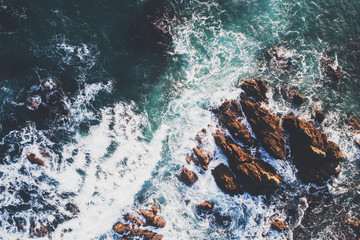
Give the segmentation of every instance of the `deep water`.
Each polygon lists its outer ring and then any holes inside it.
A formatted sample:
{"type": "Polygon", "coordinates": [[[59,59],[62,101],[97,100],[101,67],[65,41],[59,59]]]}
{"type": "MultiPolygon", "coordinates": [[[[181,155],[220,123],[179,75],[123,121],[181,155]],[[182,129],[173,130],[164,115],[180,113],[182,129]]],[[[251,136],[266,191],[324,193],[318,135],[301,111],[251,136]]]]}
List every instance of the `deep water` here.
{"type": "MultiPolygon", "coordinates": [[[[153,230],[164,235],[164,239],[344,239],[352,232],[345,222],[352,217],[360,217],[360,176],[359,171],[360,150],[354,143],[354,135],[347,122],[351,114],[360,118],[360,73],[358,69],[360,60],[360,2],[355,0],[226,0],[162,0],[173,9],[175,17],[171,24],[171,43],[159,44],[159,37],[148,29],[149,17],[152,13],[152,7],[161,1],[139,0],[100,0],[96,1],[38,0],[0,0],[0,239],[26,239],[34,236],[33,227],[42,224],[48,226],[49,232],[44,239],[121,239],[111,228],[124,213],[133,212],[156,201],[167,224],[165,228],[153,230]],[[185,157],[195,145],[194,137],[204,126],[213,132],[218,124],[210,109],[220,105],[224,99],[240,98],[239,82],[249,78],[262,78],[270,89],[269,108],[280,117],[291,113],[309,121],[314,108],[320,108],[326,115],[324,123],[318,127],[328,135],[329,139],[339,145],[345,156],[340,175],[321,188],[300,181],[290,159],[276,160],[261,150],[261,158],[275,167],[284,180],[280,189],[272,196],[251,196],[247,193],[233,197],[221,192],[216,185],[210,170],[199,175],[199,181],[189,188],[179,181],[176,175],[186,163],[185,157]],[[311,187],[320,188],[322,202],[310,214],[312,226],[307,228],[302,222],[306,205],[303,198],[311,187]],[[231,221],[222,221],[213,216],[203,216],[195,210],[195,204],[207,200],[214,201],[219,215],[230,216],[231,221]],[[280,92],[295,87],[305,98],[301,107],[293,107],[280,92]],[[286,220],[289,230],[281,233],[270,230],[270,222],[276,218],[286,220]],[[341,72],[341,82],[335,82],[327,76],[324,69],[329,62],[341,72]],[[270,56],[273,48],[292,61],[290,67],[283,67],[270,56]],[[46,167],[33,165],[25,158],[31,152],[44,157],[46,167]],[[73,214],[67,210],[68,203],[75,204],[80,212],[73,214]]],[[[214,154],[209,170],[226,161],[209,134],[206,149],[214,154]]]]}

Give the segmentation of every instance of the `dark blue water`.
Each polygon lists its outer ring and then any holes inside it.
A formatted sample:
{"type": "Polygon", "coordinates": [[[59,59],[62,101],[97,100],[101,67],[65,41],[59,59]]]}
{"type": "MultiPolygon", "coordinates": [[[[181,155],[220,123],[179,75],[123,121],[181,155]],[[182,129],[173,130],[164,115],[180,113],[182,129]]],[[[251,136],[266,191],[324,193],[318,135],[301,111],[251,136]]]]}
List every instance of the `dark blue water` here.
{"type": "MultiPolygon", "coordinates": [[[[344,219],[359,217],[359,150],[352,140],[357,137],[346,123],[351,114],[359,118],[360,84],[358,65],[360,58],[360,1],[346,1],[223,0],[115,1],[37,1],[0,0],[0,213],[0,239],[25,239],[33,236],[34,226],[47,225],[50,232],[43,238],[58,239],[114,239],[118,236],[110,230],[114,223],[125,213],[133,211],[153,201],[157,202],[167,223],[165,228],[157,231],[164,235],[164,239],[344,239],[350,233],[344,219]],[[321,128],[342,150],[346,158],[339,177],[327,185],[323,200],[311,216],[313,226],[309,228],[302,223],[305,207],[302,202],[310,187],[299,180],[294,166],[287,160],[275,160],[262,152],[262,158],[273,165],[284,179],[283,187],[271,197],[243,195],[232,197],[222,193],[217,187],[209,171],[201,175],[198,182],[190,189],[177,181],[176,174],[185,163],[184,158],[195,145],[194,137],[199,130],[211,124],[209,131],[215,130],[216,120],[208,109],[218,105],[225,99],[238,98],[240,91],[237,87],[242,80],[253,77],[261,78],[269,85],[270,109],[280,116],[292,113],[309,120],[313,110],[320,107],[327,116],[321,128]],[[211,217],[200,217],[195,210],[195,204],[209,199],[217,205],[220,214],[230,216],[232,220],[228,225],[211,217]],[[282,96],[281,90],[295,87],[304,97],[306,102],[296,109],[282,96]],[[290,231],[279,233],[270,230],[270,223],[275,217],[286,221],[290,231]],[[162,12],[162,3],[169,7],[162,26],[166,29],[161,33],[153,29],[152,24],[162,12]],[[291,67],[284,68],[270,56],[273,48],[291,61],[291,67]],[[334,66],[341,72],[341,82],[335,82],[326,75],[325,68],[328,63],[334,66]],[[25,158],[28,153],[35,153],[44,159],[46,167],[33,165],[25,158]],[[68,202],[78,206],[79,213],[73,214],[66,210],[68,202]]],[[[210,169],[225,161],[209,135],[206,149],[215,153],[210,169]]]]}

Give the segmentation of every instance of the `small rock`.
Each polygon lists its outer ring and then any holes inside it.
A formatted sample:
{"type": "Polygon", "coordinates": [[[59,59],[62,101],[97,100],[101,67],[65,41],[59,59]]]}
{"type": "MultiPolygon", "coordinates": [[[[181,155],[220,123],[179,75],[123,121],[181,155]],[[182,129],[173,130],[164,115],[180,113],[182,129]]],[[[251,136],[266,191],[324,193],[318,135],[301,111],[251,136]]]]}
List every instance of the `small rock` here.
{"type": "Polygon", "coordinates": [[[166,221],[160,216],[157,216],[158,213],[158,209],[156,205],[154,204],[151,209],[152,210],[142,210],[138,213],[141,214],[146,219],[146,223],[150,225],[158,228],[162,228],[166,225],[166,221]]]}
{"type": "Polygon", "coordinates": [[[46,166],[45,165],[44,161],[39,158],[38,159],[34,153],[31,153],[27,155],[27,159],[33,164],[37,164],[42,166],[46,166]]]}
{"type": "Polygon", "coordinates": [[[185,183],[186,185],[190,186],[198,180],[198,178],[195,172],[188,170],[185,166],[181,171],[179,175],[178,176],[179,180],[185,183]]]}
{"type": "Polygon", "coordinates": [[[349,121],[349,123],[351,127],[354,131],[359,131],[360,129],[360,123],[354,116],[350,116],[349,121]]]}
{"type": "Polygon", "coordinates": [[[298,106],[302,104],[304,101],[303,97],[302,96],[299,92],[294,92],[292,98],[292,102],[293,104],[298,106]]]}
{"type": "Polygon", "coordinates": [[[234,195],[242,193],[242,191],[236,180],[234,176],[226,165],[222,164],[220,164],[212,170],[212,175],[214,176],[215,180],[215,181],[220,189],[224,192],[231,195],[234,195]]]}
{"type": "Polygon", "coordinates": [[[212,210],[214,207],[214,203],[208,201],[204,201],[206,202],[203,202],[199,204],[196,205],[196,208],[202,210],[209,211],[207,210],[212,210]]]}
{"type": "Polygon", "coordinates": [[[316,109],[314,113],[314,117],[315,121],[319,123],[320,124],[324,121],[325,117],[325,115],[321,110],[317,109],[316,109]]]}
{"type": "Polygon", "coordinates": [[[335,81],[339,81],[341,79],[341,75],[339,71],[332,65],[330,65],[332,64],[328,65],[326,71],[326,75],[330,78],[335,81]]]}
{"type": "Polygon", "coordinates": [[[271,228],[277,231],[281,232],[286,230],[287,228],[284,223],[285,222],[280,221],[282,220],[276,219],[275,218],[274,222],[271,223],[271,228]]]}

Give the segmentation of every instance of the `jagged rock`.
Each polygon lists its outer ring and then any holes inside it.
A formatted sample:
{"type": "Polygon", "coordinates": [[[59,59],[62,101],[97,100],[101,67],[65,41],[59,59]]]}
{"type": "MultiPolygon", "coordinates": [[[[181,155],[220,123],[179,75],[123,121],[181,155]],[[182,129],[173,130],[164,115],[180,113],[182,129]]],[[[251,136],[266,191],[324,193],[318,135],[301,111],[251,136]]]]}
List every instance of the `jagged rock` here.
{"type": "Polygon", "coordinates": [[[45,164],[43,160],[39,158],[38,159],[34,153],[31,153],[27,155],[27,159],[33,164],[37,164],[43,166],[45,166],[45,164]]]}
{"type": "Polygon", "coordinates": [[[210,161],[207,154],[204,153],[202,149],[198,148],[193,148],[193,151],[195,155],[197,158],[197,160],[194,160],[196,164],[200,166],[206,171],[208,168],[208,164],[209,166],[210,161]]]}
{"type": "Polygon", "coordinates": [[[237,101],[236,100],[232,100],[230,101],[225,101],[219,108],[219,110],[216,115],[222,125],[229,130],[229,131],[234,138],[240,141],[249,146],[251,146],[253,140],[250,134],[250,133],[243,124],[239,121],[239,117],[241,116],[241,112],[240,107],[237,101]]]}
{"type": "Polygon", "coordinates": [[[304,101],[303,97],[302,96],[299,92],[295,91],[297,92],[293,92],[292,97],[292,104],[297,105],[301,105],[304,101]]]}
{"type": "Polygon", "coordinates": [[[338,174],[339,170],[336,169],[344,157],[339,148],[336,144],[327,140],[327,136],[314,127],[311,123],[301,120],[295,116],[286,116],[283,120],[283,127],[290,135],[290,145],[292,154],[294,157],[294,163],[298,169],[300,178],[305,182],[311,182],[320,185],[331,177],[338,174]]]}
{"type": "Polygon", "coordinates": [[[147,224],[137,217],[133,215],[127,214],[124,215],[124,220],[127,221],[131,222],[132,223],[137,226],[147,226],[147,224]]]}
{"type": "Polygon", "coordinates": [[[123,224],[123,223],[119,221],[113,226],[113,230],[117,233],[121,235],[123,235],[122,239],[132,239],[135,237],[142,237],[143,239],[150,240],[158,240],[162,239],[163,236],[156,233],[152,231],[139,229],[140,228],[133,228],[131,225],[127,224],[123,224]]]}
{"type": "Polygon", "coordinates": [[[166,225],[166,221],[160,216],[156,215],[158,214],[158,209],[156,205],[154,204],[150,210],[142,210],[138,213],[141,214],[146,219],[146,223],[149,225],[159,228],[161,228],[165,226],[166,225]]]}
{"type": "Polygon", "coordinates": [[[247,99],[241,101],[241,105],[244,112],[258,140],[266,151],[273,157],[277,159],[284,159],[286,151],[285,146],[285,141],[284,136],[280,127],[280,122],[279,118],[266,109],[260,106],[260,104],[247,99]]]}
{"type": "Polygon", "coordinates": [[[254,195],[265,194],[271,193],[276,190],[281,183],[281,178],[276,172],[274,168],[270,165],[261,160],[254,160],[252,156],[247,153],[238,145],[230,138],[223,135],[217,132],[214,136],[216,144],[220,147],[226,156],[227,156],[230,168],[234,173],[238,182],[243,186],[244,190],[254,195]]]}
{"type": "Polygon", "coordinates": [[[286,230],[287,228],[284,223],[284,222],[278,219],[275,219],[274,222],[271,223],[271,228],[277,231],[281,232],[286,230]]]}
{"type": "Polygon", "coordinates": [[[196,205],[196,208],[201,210],[208,211],[213,209],[214,207],[214,203],[208,201],[204,201],[206,202],[203,202],[199,204],[196,205]]]}
{"type": "Polygon", "coordinates": [[[198,179],[198,178],[195,172],[188,170],[185,166],[181,171],[179,175],[178,176],[179,180],[185,183],[185,184],[189,186],[196,182],[198,179]]]}
{"type": "Polygon", "coordinates": [[[234,176],[227,166],[223,164],[220,164],[212,170],[212,175],[214,176],[215,180],[215,181],[220,189],[224,192],[231,195],[234,195],[242,193],[242,191],[234,176]]]}
{"type": "Polygon", "coordinates": [[[315,121],[319,123],[320,124],[324,121],[325,117],[325,115],[321,110],[317,109],[314,111],[314,117],[315,121]]]}
{"type": "Polygon", "coordinates": [[[267,98],[266,94],[268,90],[266,85],[262,80],[258,79],[249,79],[251,80],[246,80],[243,82],[242,82],[240,86],[244,91],[247,97],[253,98],[253,99],[257,101],[261,101],[268,102],[268,98],[267,98]]]}
{"type": "Polygon", "coordinates": [[[329,64],[326,69],[326,75],[330,78],[335,81],[339,81],[341,79],[341,75],[339,71],[332,65],[329,64]]]}

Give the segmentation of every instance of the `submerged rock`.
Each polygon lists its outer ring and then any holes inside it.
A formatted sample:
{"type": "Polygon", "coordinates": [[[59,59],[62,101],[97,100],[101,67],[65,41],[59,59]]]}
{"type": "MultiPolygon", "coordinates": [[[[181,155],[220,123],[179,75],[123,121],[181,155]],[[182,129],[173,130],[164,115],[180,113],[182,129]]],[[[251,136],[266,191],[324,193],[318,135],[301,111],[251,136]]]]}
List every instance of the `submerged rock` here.
{"type": "Polygon", "coordinates": [[[252,156],[247,153],[238,145],[230,138],[218,133],[214,135],[216,144],[220,147],[228,159],[229,165],[231,169],[234,173],[238,182],[243,186],[244,190],[254,195],[267,194],[275,191],[281,183],[281,178],[276,172],[274,168],[270,165],[261,160],[254,160],[252,156]]]}
{"type": "Polygon", "coordinates": [[[326,75],[330,78],[335,81],[340,81],[341,78],[341,74],[340,73],[333,65],[329,64],[326,69],[326,75]]]}
{"type": "Polygon", "coordinates": [[[247,97],[252,98],[256,101],[262,102],[260,101],[268,102],[268,98],[267,98],[266,94],[268,90],[266,85],[262,80],[258,79],[249,79],[251,80],[246,80],[243,82],[242,82],[240,86],[244,91],[247,97]]]}
{"type": "Polygon", "coordinates": [[[37,164],[43,166],[45,166],[45,164],[43,160],[39,158],[38,159],[34,153],[31,153],[27,155],[27,159],[33,164],[37,164]]]}
{"type": "Polygon", "coordinates": [[[327,136],[314,127],[311,123],[301,120],[295,116],[286,116],[283,120],[283,127],[290,135],[290,145],[292,154],[294,157],[294,163],[298,169],[300,178],[305,182],[311,182],[320,185],[325,181],[327,181],[331,176],[335,176],[340,172],[337,168],[344,157],[338,146],[334,143],[327,140],[327,136]]]}
{"type": "Polygon", "coordinates": [[[283,133],[280,127],[280,121],[278,117],[273,114],[268,110],[260,106],[260,104],[247,99],[241,101],[241,105],[244,112],[258,140],[266,151],[273,157],[277,159],[284,159],[286,151],[285,146],[285,141],[283,133]]]}
{"type": "Polygon", "coordinates": [[[206,201],[204,202],[203,202],[199,204],[196,205],[196,208],[201,210],[208,211],[213,209],[214,207],[214,203],[212,202],[206,201]]]}
{"type": "Polygon", "coordinates": [[[253,140],[250,134],[250,133],[243,124],[239,121],[239,117],[241,116],[241,112],[240,107],[237,101],[236,100],[232,100],[230,101],[225,101],[219,108],[218,112],[216,112],[216,115],[222,125],[229,130],[230,134],[236,139],[249,146],[251,146],[253,140]]]}
{"type": "Polygon", "coordinates": [[[239,194],[243,192],[229,168],[225,165],[224,164],[220,164],[212,170],[212,175],[214,176],[216,184],[217,184],[220,189],[224,192],[228,194],[233,195],[239,194]]]}
{"type": "Polygon", "coordinates": [[[179,180],[183,182],[187,185],[190,186],[198,180],[198,178],[195,172],[188,170],[185,166],[181,171],[179,175],[178,176],[179,180]]]}
{"type": "Polygon", "coordinates": [[[77,214],[79,212],[79,208],[73,203],[67,203],[65,206],[66,211],[68,211],[73,214],[77,214]]]}
{"type": "Polygon", "coordinates": [[[281,232],[286,230],[287,228],[283,221],[279,220],[280,219],[275,219],[274,222],[271,223],[271,228],[277,231],[281,232]]]}

